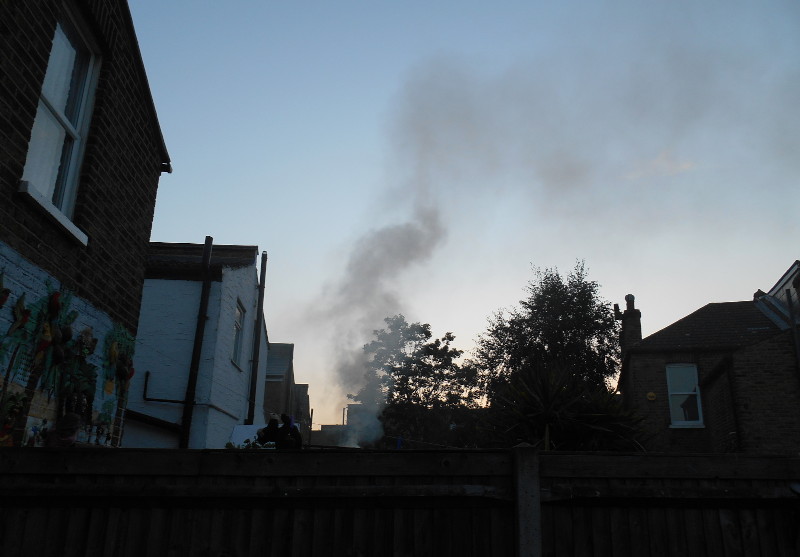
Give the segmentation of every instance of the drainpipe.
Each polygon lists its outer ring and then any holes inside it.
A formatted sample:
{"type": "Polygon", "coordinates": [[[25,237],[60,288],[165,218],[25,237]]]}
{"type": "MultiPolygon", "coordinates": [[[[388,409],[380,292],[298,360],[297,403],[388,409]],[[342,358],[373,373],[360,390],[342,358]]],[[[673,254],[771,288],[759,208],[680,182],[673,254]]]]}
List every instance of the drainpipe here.
{"type": "Polygon", "coordinates": [[[257,312],[254,327],[252,361],[250,383],[248,413],[245,421],[245,425],[252,425],[254,421],[254,417],[256,401],[259,359],[260,353],[260,340],[263,321],[263,312],[265,288],[265,279],[267,262],[268,256],[265,250],[261,255],[261,261],[257,312]]]}
{"type": "Polygon", "coordinates": [[[203,272],[203,281],[196,328],[183,411],[181,426],[180,448],[188,448],[191,429],[196,390],[205,326],[207,319],[207,314],[211,282],[210,264],[213,240],[212,236],[206,236],[205,241],[202,264],[203,272]]]}

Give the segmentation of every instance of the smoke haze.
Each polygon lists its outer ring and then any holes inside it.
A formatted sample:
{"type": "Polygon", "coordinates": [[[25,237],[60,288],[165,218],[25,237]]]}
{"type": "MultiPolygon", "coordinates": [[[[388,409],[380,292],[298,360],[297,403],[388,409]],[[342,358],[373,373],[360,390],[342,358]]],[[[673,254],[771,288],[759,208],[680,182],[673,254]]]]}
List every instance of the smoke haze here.
{"type": "Polygon", "coordinates": [[[796,184],[772,178],[776,174],[798,174],[800,163],[795,151],[800,136],[800,66],[795,59],[788,67],[785,58],[769,59],[769,47],[800,52],[800,40],[767,46],[764,52],[753,52],[747,41],[736,43],[733,35],[700,44],[691,25],[681,33],[666,33],[655,19],[640,27],[626,28],[608,44],[572,44],[562,52],[555,48],[501,69],[484,67],[460,56],[440,56],[414,68],[397,97],[389,129],[390,169],[385,189],[375,195],[383,201],[384,216],[401,222],[368,229],[354,244],[343,272],[317,302],[319,322],[336,333],[329,343],[338,358],[332,365],[345,392],[356,393],[365,369],[361,347],[387,316],[409,311],[401,286],[410,269],[440,260],[453,227],[486,227],[494,206],[509,199],[521,202],[531,221],[530,228],[550,245],[563,229],[580,229],[586,235],[596,226],[606,239],[617,238],[633,224],[646,225],[651,240],[680,228],[709,233],[691,220],[724,221],[765,205],[765,198],[790,191],[796,184]],[[754,188],[748,191],[726,191],[727,180],[751,177],[754,188]],[[625,218],[610,218],[602,206],[624,213],[625,218]]]}

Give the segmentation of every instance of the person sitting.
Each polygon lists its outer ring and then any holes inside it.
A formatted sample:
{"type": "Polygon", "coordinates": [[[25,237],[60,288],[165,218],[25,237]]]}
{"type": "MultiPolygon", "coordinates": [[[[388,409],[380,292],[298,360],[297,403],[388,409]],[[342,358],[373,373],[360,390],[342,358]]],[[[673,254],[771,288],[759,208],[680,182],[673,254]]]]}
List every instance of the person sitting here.
{"type": "Polygon", "coordinates": [[[278,418],[272,417],[264,428],[257,430],[257,440],[259,444],[264,445],[267,443],[278,443],[280,426],[279,428],[278,418]]]}
{"type": "Polygon", "coordinates": [[[292,417],[286,414],[282,414],[281,419],[283,423],[279,430],[279,436],[275,446],[279,449],[302,449],[302,439],[299,430],[292,417]]]}

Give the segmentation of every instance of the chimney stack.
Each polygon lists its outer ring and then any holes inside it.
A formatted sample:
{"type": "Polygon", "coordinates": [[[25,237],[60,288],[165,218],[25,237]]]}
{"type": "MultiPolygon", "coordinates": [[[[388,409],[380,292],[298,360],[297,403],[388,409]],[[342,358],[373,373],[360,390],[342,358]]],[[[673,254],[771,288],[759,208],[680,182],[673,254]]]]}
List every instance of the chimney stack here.
{"type": "Polygon", "coordinates": [[[620,335],[620,345],[624,356],[625,351],[636,343],[642,340],[641,323],[641,312],[633,306],[635,298],[632,294],[625,295],[626,307],[625,312],[620,312],[618,304],[614,304],[615,319],[621,321],[622,325],[620,335]]]}

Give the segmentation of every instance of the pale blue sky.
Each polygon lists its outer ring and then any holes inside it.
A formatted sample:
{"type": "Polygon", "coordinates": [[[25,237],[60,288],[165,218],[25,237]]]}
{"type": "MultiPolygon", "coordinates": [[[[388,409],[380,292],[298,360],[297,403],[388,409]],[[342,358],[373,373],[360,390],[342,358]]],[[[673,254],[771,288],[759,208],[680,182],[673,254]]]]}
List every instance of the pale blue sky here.
{"type": "Polygon", "coordinates": [[[797,257],[800,111],[800,5],[792,1],[739,2],[653,1],[584,2],[504,1],[265,1],[129,0],[174,173],[161,178],[152,240],[200,243],[209,234],[219,243],[255,244],[270,253],[265,315],[271,341],[295,343],[296,380],[309,383],[316,424],[339,421],[346,391],[354,389],[343,363],[386,315],[403,312],[409,320],[430,322],[436,335],[453,330],[458,347],[469,349],[491,313],[521,300],[533,265],[567,270],[583,259],[607,300],[622,304],[625,293],[635,293],[647,335],[709,302],[748,299],[757,288],[769,289],[797,257]]]}

